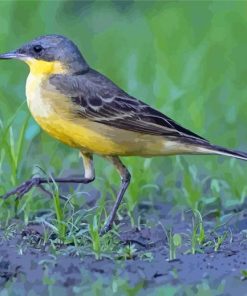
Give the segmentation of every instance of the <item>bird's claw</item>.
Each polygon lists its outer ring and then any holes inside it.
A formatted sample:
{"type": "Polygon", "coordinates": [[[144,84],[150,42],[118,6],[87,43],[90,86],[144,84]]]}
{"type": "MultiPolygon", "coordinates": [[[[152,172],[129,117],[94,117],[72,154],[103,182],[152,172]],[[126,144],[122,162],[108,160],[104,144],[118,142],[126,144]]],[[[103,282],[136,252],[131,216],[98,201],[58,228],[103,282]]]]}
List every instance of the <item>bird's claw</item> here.
{"type": "Polygon", "coordinates": [[[14,189],[1,196],[0,197],[0,198],[5,199],[6,199],[10,196],[14,195],[17,197],[15,198],[20,198],[24,195],[29,191],[35,186],[39,186],[40,184],[40,178],[34,177],[24,182],[20,185],[14,189]]]}
{"type": "Polygon", "coordinates": [[[106,223],[100,231],[99,234],[101,236],[105,235],[107,232],[111,230],[112,226],[108,223],[106,223]]]}

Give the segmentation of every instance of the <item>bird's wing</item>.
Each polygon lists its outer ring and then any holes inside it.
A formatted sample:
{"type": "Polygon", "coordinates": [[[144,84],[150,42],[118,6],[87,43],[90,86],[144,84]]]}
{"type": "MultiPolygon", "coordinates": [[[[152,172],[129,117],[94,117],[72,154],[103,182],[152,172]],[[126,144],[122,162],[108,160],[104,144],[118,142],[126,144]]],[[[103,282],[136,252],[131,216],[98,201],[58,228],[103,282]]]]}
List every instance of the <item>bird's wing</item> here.
{"type": "Polygon", "coordinates": [[[50,83],[58,90],[70,98],[74,104],[74,108],[75,116],[79,116],[99,123],[104,124],[121,129],[128,130],[145,134],[156,135],[161,135],[178,138],[185,138],[198,141],[202,143],[208,143],[208,141],[181,126],[171,119],[148,105],[130,96],[118,87],[111,81],[101,74],[91,69],[89,72],[82,75],[53,75],[50,79],[50,83]]]}

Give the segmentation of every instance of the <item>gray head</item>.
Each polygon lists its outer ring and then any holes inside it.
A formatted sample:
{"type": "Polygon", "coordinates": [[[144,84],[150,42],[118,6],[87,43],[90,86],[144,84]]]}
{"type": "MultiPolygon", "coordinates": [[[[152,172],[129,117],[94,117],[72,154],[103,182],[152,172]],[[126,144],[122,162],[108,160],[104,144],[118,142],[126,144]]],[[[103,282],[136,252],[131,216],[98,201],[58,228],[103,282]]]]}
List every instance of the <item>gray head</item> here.
{"type": "Polygon", "coordinates": [[[59,62],[66,67],[67,67],[70,72],[82,72],[87,71],[89,67],[84,58],[80,52],[77,46],[70,40],[62,35],[57,35],[54,34],[50,35],[41,36],[25,44],[16,50],[0,55],[0,59],[11,59],[11,58],[23,60],[33,60],[51,62],[59,62]]]}

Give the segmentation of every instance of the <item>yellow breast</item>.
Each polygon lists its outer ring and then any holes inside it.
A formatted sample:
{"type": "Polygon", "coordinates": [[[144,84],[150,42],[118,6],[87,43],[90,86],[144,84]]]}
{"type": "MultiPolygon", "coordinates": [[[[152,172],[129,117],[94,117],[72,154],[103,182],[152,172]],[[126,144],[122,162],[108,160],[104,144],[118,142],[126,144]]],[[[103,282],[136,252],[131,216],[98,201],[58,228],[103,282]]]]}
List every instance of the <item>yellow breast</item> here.
{"type": "Polygon", "coordinates": [[[40,75],[34,75],[31,71],[27,79],[26,86],[26,91],[27,103],[30,110],[34,118],[38,117],[47,118],[53,113],[53,110],[51,104],[48,99],[46,100],[42,93],[42,83],[44,79],[44,77],[40,75]]]}
{"type": "Polygon", "coordinates": [[[48,81],[49,75],[57,73],[61,74],[67,72],[63,65],[59,62],[55,61],[56,62],[50,62],[32,59],[33,58],[28,58],[24,61],[30,66],[30,72],[26,84],[26,91],[27,103],[30,110],[34,118],[38,117],[47,118],[54,112],[52,105],[52,101],[47,98],[44,93],[45,89],[45,85],[48,81]]]}

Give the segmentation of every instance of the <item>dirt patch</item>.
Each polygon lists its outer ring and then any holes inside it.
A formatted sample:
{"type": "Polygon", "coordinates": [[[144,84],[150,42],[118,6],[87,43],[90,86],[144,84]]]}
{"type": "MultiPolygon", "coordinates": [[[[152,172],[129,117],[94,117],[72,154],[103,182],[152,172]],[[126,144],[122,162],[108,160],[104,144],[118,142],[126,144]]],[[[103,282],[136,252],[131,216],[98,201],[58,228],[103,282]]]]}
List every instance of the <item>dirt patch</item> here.
{"type": "MultiPolygon", "coordinates": [[[[237,213],[226,223],[217,229],[218,236],[211,232],[212,241],[217,242],[217,238],[227,230],[229,234],[215,252],[215,245],[207,244],[199,253],[193,254],[187,253],[190,249],[191,221],[191,213],[182,218],[178,216],[170,215],[168,206],[157,205],[156,209],[147,210],[145,219],[154,218],[154,211],[156,219],[160,221],[156,226],[137,229],[131,229],[130,225],[126,222],[120,230],[120,240],[119,249],[129,246],[135,248],[128,260],[124,260],[122,255],[116,254],[110,258],[103,256],[101,260],[96,260],[93,255],[81,256],[72,252],[66,255],[61,251],[53,255],[49,245],[37,247],[42,233],[42,227],[38,225],[30,225],[20,232],[15,233],[11,237],[7,237],[4,229],[0,233],[1,240],[0,245],[0,286],[6,288],[11,282],[13,289],[19,288],[19,295],[25,295],[26,291],[31,289],[38,295],[46,295],[51,288],[69,295],[89,291],[92,284],[101,281],[105,286],[110,285],[114,279],[122,279],[131,287],[140,287],[140,296],[147,289],[151,291],[159,286],[167,284],[177,287],[180,285],[184,287],[195,287],[199,284],[205,282],[213,289],[221,289],[222,295],[232,295],[237,293],[246,294],[247,283],[244,279],[243,271],[247,269],[247,241],[246,236],[247,218],[244,212],[237,213]],[[173,232],[182,234],[183,238],[189,237],[176,252],[177,258],[169,262],[169,244],[164,229],[161,225],[170,225],[173,224],[173,232]]],[[[205,227],[209,229],[213,221],[207,221],[205,227]]]]}

